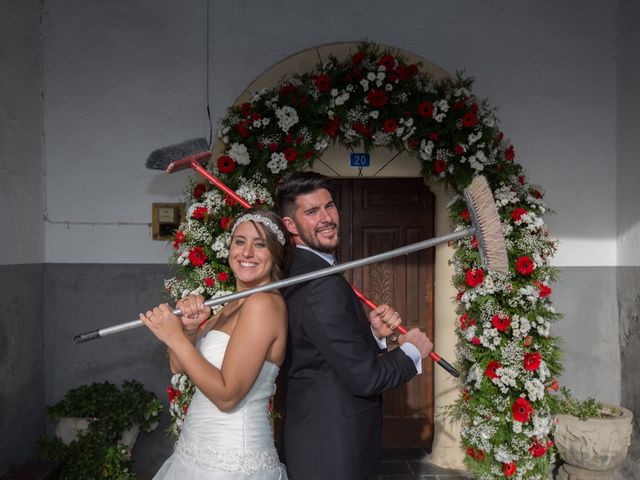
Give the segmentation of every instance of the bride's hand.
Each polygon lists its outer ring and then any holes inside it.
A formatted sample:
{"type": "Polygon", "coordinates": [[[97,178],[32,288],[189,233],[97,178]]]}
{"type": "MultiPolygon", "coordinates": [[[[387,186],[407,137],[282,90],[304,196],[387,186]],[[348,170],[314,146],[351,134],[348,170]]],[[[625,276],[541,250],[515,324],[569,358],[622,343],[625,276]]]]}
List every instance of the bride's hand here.
{"type": "Polygon", "coordinates": [[[185,329],[188,330],[192,330],[197,328],[211,316],[211,308],[204,304],[204,297],[200,295],[190,295],[178,301],[176,306],[181,310],[182,314],[181,319],[185,329]]]}
{"type": "Polygon", "coordinates": [[[183,336],[183,328],[180,319],[173,313],[173,309],[168,304],[164,303],[145,313],[140,313],[139,318],[151,331],[157,338],[167,345],[173,340],[183,336]]]}

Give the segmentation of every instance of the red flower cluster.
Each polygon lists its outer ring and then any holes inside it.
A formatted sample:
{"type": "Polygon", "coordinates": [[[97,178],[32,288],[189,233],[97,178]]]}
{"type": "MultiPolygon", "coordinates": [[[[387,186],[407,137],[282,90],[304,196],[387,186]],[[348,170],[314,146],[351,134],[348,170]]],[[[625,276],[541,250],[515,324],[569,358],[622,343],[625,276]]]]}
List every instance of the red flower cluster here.
{"type": "Polygon", "coordinates": [[[203,265],[208,259],[208,258],[202,247],[198,246],[192,248],[189,252],[188,256],[189,260],[194,267],[199,267],[203,265]]]}
{"type": "Polygon", "coordinates": [[[517,259],[516,265],[516,270],[519,274],[527,276],[532,274],[535,268],[535,264],[532,259],[528,256],[522,256],[517,259]]]}
{"type": "Polygon", "coordinates": [[[498,377],[498,375],[496,372],[497,369],[502,367],[502,365],[497,361],[493,360],[488,363],[486,368],[485,371],[485,376],[489,377],[489,378],[493,379],[498,377]]]}
{"type": "Polygon", "coordinates": [[[512,413],[514,420],[522,423],[526,423],[530,418],[533,415],[534,411],[529,402],[524,397],[520,397],[512,404],[512,413]]]}
{"type": "Polygon", "coordinates": [[[483,270],[478,268],[472,268],[466,271],[466,283],[469,287],[473,288],[481,284],[484,280],[484,275],[485,275],[483,270]]]}
{"type": "Polygon", "coordinates": [[[510,317],[507,315],[501,315],[497,314],[492,317],[492,324],[498,331],[503,332],[510,326],[511,320],[510,322],[510,317]]]}
{"type": "Polygon", "coordinates": [[[506,477],[508,478],[512,476],[516,473],[516,463],[512,462],[503,465],[503,471],[506,477]]]}
{"type": "Polygon", "coordinates": [[[538,369],[541,363],[541,355],[537,352],[531,352],[533,353],[528,353],[524,355],[523,364],[525,370],[530,371],[534,371],[538,369]]]}

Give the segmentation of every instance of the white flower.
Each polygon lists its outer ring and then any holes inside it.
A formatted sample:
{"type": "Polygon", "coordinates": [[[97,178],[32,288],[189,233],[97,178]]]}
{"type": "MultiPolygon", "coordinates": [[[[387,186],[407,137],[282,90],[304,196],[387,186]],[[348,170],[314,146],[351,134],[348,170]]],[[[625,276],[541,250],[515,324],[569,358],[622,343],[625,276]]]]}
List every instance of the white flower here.
{"type": "Polygon", "coordinates": [[[299,118],[295,109],[289,106],[284,106],[284,107],[276,109],[276,116],[278,119],[278,124],[281,129],[286,133],[288,133],[289,129],[299,121],[299,118]]]}
{"type": "Polygon", "coordinates": [[[230,148],[228,152],[228,156],[232,158],[237,164],[244,165],[248,165],[250,162],[250,157],[247,148],[244,144],[233,143],[230,148]]]}
{"type": "Polygon", "coordinates": [[[276,174],[283,170],[287,168],[287,162],[284,153],[280,152],[275,152],[271,154],[271,160],[267,164],[267,166],[273,174],[276,174]]]}

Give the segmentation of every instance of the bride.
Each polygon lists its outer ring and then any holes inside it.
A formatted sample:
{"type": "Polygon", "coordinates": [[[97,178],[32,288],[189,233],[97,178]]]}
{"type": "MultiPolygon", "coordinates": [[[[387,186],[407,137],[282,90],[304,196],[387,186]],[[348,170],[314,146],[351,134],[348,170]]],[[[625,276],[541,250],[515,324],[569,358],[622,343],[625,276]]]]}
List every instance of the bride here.
{"type": "MultiPolygon", "coordinates": [[[[203,304],[203,297],[193,295],[178,301],[177,306],[183,313],[180,320],[165,303],[139,316],[149,329],[168,347],[171,370],[175,373],[186,373],[197,387],[173,453],[159,470],[154,479],[235,480],[283,480],[287,478],[285,468],[280,462],[275,448],[268,413],[268,400],[275,392],[275,378],[284,359],[287,329],[286,304],[278,291],[269,291],[255,294],[226,304],[218,314],[210,318],[211,309],[203,304]]],[[[269,283],[282,277],[284,264],[285,230],[279,217],[269,210],[251,209],[239,216],[234,225],[228,259],[230,267],[235,275],[237,292],[269,283]]]]}

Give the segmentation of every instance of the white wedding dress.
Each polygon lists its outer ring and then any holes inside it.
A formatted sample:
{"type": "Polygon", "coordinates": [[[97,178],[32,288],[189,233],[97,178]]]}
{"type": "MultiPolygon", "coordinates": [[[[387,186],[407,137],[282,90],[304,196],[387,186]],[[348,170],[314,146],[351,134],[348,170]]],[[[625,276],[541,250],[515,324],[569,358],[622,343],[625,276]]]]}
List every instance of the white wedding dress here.
{"type": "MultiPolygon", "coordinates": [[[[273,435],[268,414],[268,400],[275,392],[275,380],[279,370],[278,365],[265,361],[257,379],[246,396],[233,411],[226,413],[221,411],[197,389],[192,398],[182,429],[180,437],[176,443],[174,453],[166,461],[155,476],[155,480],[287,480],[286,469],[280,462],[274,444],[273,435]]],[[[200,340],[198,347],[203,356],[216,367],[220,369],[230,337],[226,333],[212,329],[200,340]]]]}

